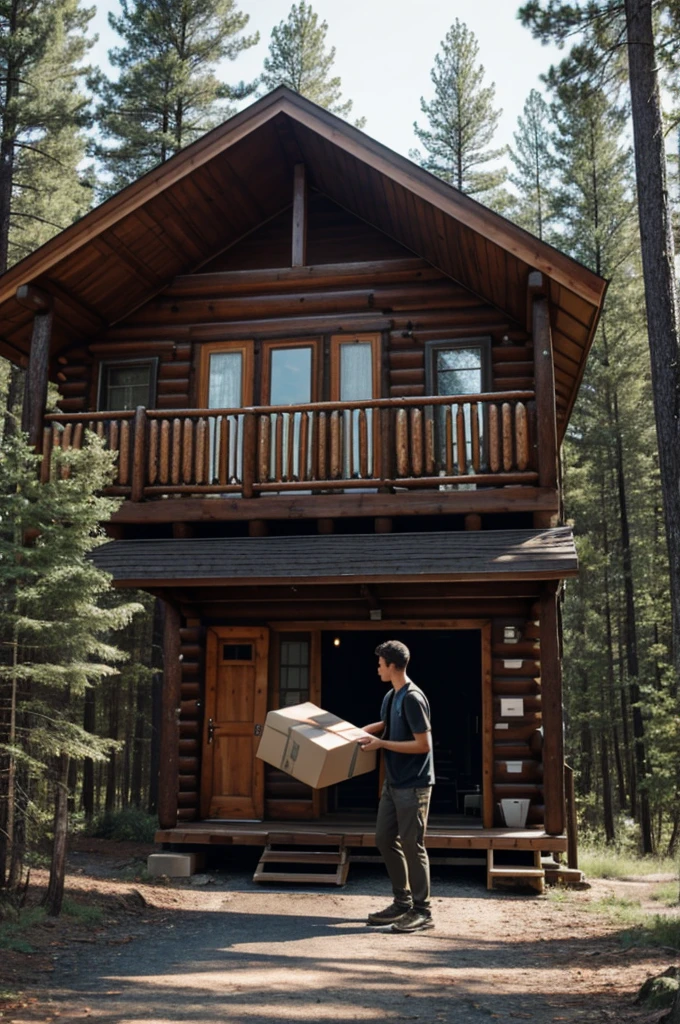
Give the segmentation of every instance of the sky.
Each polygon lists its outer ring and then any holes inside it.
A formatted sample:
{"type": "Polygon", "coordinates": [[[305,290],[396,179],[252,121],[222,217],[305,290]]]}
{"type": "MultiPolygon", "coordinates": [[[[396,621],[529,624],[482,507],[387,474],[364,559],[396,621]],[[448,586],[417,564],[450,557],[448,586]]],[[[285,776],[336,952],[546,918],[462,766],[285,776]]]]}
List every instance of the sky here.
{"type": "MultiPolygon", "coordinates": [[[[531,88],[543,89],[538,76],[560,57],[555,47],[543,47],[516,18],[520,0],[476,0],[475,4],[447,3],[436,0],[421,0],[416,4],[402,0],[311,0],[315,12],[328,23],[327,44],[336,48],[334,72],[341,78],[343,97],[354,100],[353,115],[366,117],[365,133],[405,156],[418,143],[413,131],[413,121],[426,124],[420,109],[420,97],[432,98],[430,71],[442,40],[457,16],[475,33],[479,43],[479,58],[486,70],[486,83],[495,82],[496,104],[504,109],[494,145],[512,145],[518,119],[531,88]]],[[[293,0],[239,0],[239,9],[251,16],[247,32],[260,31],[260,43],[224,66],[223,78],[230,83],[253,80],[261,71],[273,26],[286,18],[293,0]]],[[[100,36],[90,60],[110,72],[106,54],[118,40],[107,24],[107,11],[118,11],[117,1],[99,2],[92,27],[100,36]]]]}

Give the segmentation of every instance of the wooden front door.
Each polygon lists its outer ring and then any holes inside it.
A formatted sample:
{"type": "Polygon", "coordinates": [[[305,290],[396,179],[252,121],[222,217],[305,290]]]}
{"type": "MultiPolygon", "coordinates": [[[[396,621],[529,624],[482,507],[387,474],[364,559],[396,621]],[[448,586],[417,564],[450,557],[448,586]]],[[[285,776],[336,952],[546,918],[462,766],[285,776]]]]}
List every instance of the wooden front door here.
{"type": "Polygon", "coordinates": [[[206,668],[206,699],[201,797],[201,813],[204,818],[231,819],[262,819],[264,810],[264,764],[255,757],[267,709],[267,673],[269,637],[267,628],[245,627],[219,627],[208,630],[206,668]]]}

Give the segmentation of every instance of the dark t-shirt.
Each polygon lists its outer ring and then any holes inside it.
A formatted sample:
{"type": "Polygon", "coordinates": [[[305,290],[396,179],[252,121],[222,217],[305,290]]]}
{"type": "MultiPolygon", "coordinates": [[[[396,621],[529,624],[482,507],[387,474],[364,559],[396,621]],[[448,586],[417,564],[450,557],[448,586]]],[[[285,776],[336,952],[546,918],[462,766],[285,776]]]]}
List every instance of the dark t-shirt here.
{"type": "MultiPolygon", "coordinates": [[[[391,688],[386,695],[381,706],[381,720],[385,722],[386,728],[382,738],[394,741],[405,741],[414,739],[414,734],[431,731],[429,703],[423,691],[410,680],[400,691],[396,692],[391,688]]],[[[407,754],[384,750],[385,769],[387,782],[396,788],[426,787],[434,784],[435,778],[432,750],[421,754],[407,754]]]]}

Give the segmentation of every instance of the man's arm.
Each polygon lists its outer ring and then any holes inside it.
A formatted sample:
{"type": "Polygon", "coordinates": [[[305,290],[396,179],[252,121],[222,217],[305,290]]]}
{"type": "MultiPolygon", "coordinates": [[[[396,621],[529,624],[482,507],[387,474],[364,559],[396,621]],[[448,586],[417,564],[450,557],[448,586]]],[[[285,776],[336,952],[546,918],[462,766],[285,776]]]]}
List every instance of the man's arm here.
{"type": "MultiPolygon", "coordinates": [[[[359,741],[363,750],[373,750],[384,749],[395,752],[406,754],[413,754],[426,753],[432,749],[431,732],[414,733],[413,740],[399,741],[382,740],[374,736],[368,740],[359,741]]],[[[369,728],[364,731],[370,731],[369,728]]]]}
{"type": "Polygon", "coordinates": [[[363,727],[363,731],[367,732],[373,735],[381,732],[384,730],[385,726],[384,722],[380,721],[367,725],[363,727]]]}

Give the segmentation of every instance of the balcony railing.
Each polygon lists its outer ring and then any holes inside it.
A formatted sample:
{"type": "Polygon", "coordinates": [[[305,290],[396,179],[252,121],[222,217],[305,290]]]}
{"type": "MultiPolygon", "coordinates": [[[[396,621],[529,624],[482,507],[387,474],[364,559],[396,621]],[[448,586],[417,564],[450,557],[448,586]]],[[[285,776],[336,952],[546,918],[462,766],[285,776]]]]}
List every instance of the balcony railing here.
{"type": "Polygon", "coordinates": [[[104,438],[108,448],[118,453],[116,477],[108,492],[137,501],[169,495],[239,495],[248,498],[267,493],[299,492],[308,493],[364,489],[453,488],[474,485],[496,486],[536,483],[534,393],[519,391],[461,396],[448,396],[223,409],[149,410],[46,415],[44,428],[42,477],[45,481],[53,471],[53,449],[81,448],[87,428],[104,438]]]}

